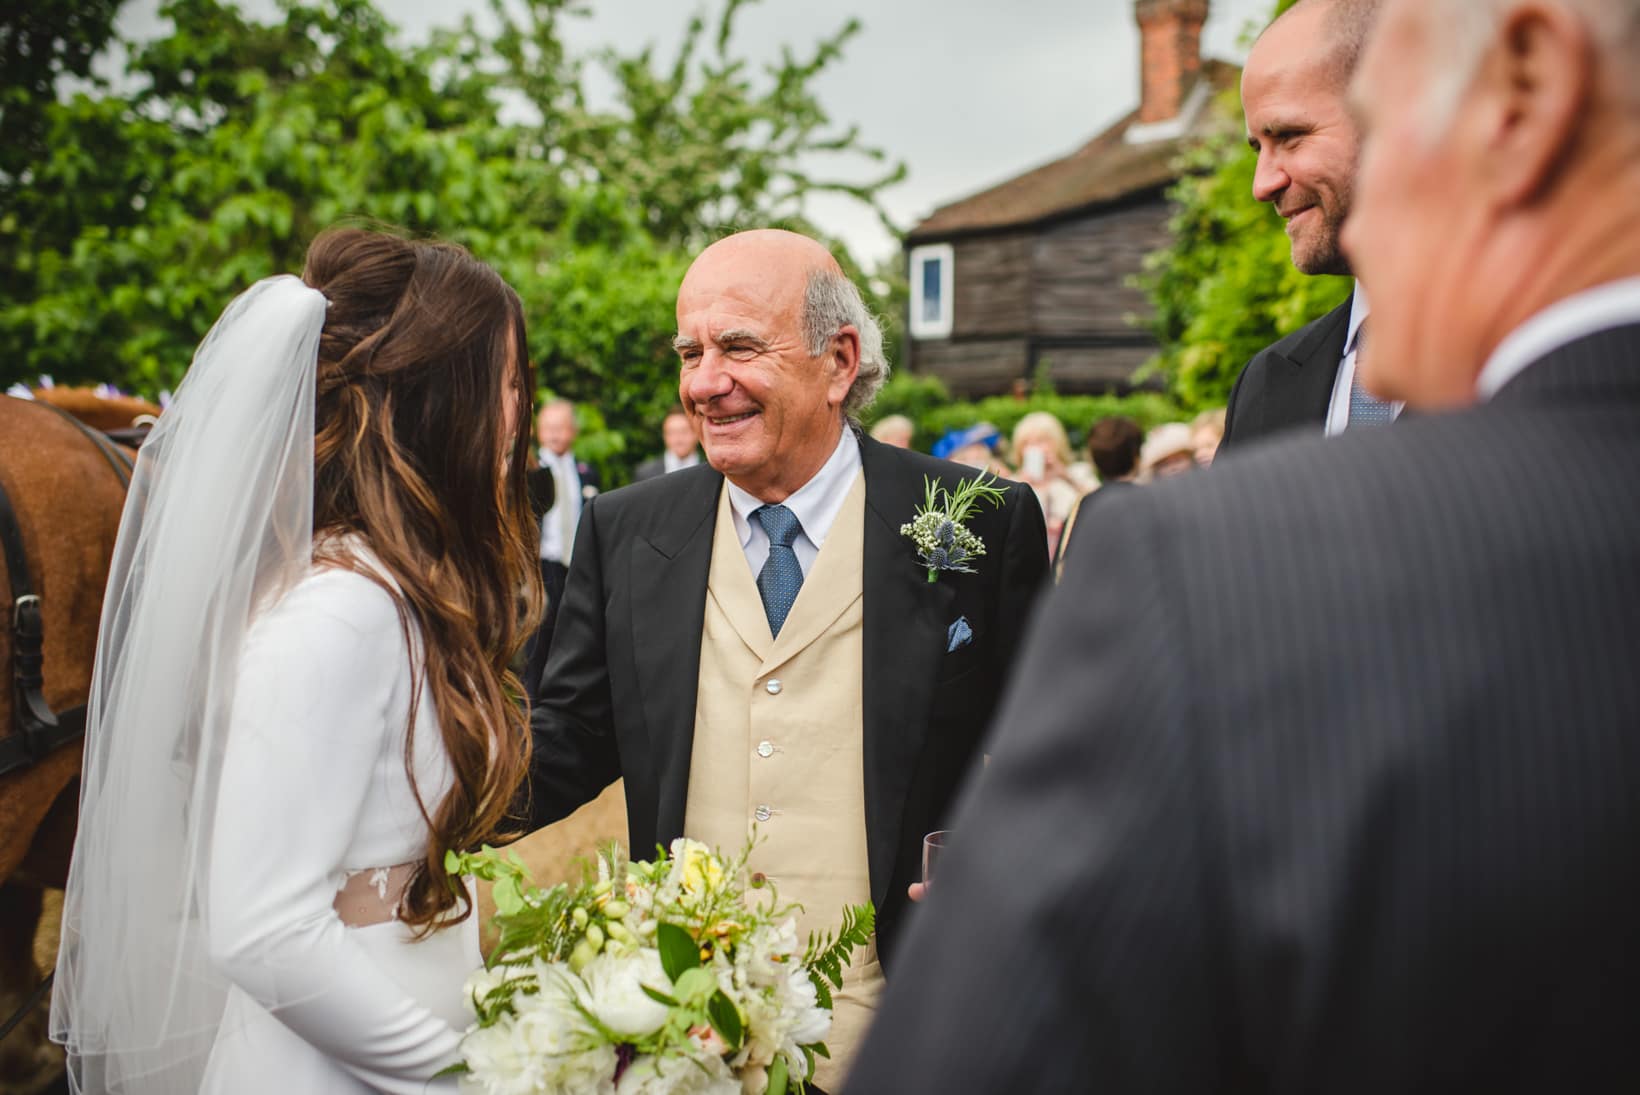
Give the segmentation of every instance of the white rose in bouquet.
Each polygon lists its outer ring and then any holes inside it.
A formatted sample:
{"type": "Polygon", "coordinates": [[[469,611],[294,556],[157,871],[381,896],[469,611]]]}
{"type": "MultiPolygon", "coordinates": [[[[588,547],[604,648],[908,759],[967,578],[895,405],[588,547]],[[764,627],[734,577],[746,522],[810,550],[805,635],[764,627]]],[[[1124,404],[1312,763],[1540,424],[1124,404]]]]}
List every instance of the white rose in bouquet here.
{"type": "Polygon", "coordinates": [[[654,1033],[667,1021],[669,1007],[654,1000],[643,991],[643,985],[664,992],[670,988],[670,979],[666,976],[657,952],[648,948],[617,953],[607,950],[582,968],[580,976],[584,986],[583,1001],[596,1019],[612,1032],[636,1039],[654,1033]]]}
{"type": "Polygon", "coordinates": [[[741,1085],[721,1059],[714,1057],[696,1058],[676,1056],[672,1057],[644,1057],[626,1069],[615,1089],[615,1095],[741,1095],[741,1085]]]}
{"type": "Polygon", "coordinates": [[[870,904],[846,907],[837,933],[816,933],[800,948],[792,905],[781,903],[772,884],[746,867],[751,848],[728,860],[698,842],[680,840],[653,862],[631,861],[615,846],[600,853],[596,867],[579,886],[533,887],[518,860],[490,849],[446,856],[447,870],[492,880],[499,940],[491,969],[468,979],[466,993],[476,1020],[463,1039],[462,1061],[453,1067],[464,1095],[803,1095],[830,1024],[830,986],[840,987],[853,950],[869,944],[875,917],[870,904]]]}
{"type": "Polygon", "coordinates": [[[753,1066],[767,1066],[781,1053],[793,1060],[801,1060],[801,1046],[822,1042],[830,1030],[831,1012],[819,1006],[814,986],[806,971],[799,967],[792,970],[777,984],[772,992],[748,994],[745,1004],[748,1018],[745,1054],[747,1063],[753,1066]]]}
{"type": "Polygon", "coordinates": [[[549,1090],[567,1095],[607,1095],[617,1060],[615,1050],[596,1033],[576,1007],[573,984],[559,966],[538,961],[529,966],[506,968],[501,984],[534,974],[538,991],[514,997],[514,1010],[490,1026],[472,1030],[464,1041],[464,1055],[469,1071],[461,1077],[460,1087],[464,1095],[532,1095],[549,1090]]]}
{"type": "Polygon", "coordinates": [[[797,934],[795,919],[789,918],[776,925],[763,925],[754,930],[747,941],[743,967],[749,984],[761,988],[772,987],[786,978],[803,952],[797,934]]]}

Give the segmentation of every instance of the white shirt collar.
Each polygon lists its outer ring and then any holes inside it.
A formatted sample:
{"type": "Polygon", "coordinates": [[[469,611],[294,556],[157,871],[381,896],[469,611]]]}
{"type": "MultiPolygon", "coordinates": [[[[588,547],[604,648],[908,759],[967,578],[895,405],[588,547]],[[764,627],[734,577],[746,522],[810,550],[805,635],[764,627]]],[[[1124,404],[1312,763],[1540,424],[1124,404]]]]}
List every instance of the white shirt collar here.
{"type": "MultiPolygon", "coordinates": [[[[782,503],[796,516],[803,534],[818,548],[822,546],[839,513],[861,465],[859,444],[850,428],[845,423],[836,449],[817,473],[782,503]]],[[[736,532],[743,549],[752,539],[751,513],[766,503],[726,479],[736,532]]]]}
{"type": "Polygon", "coordinates": [[[1597,332],[1640,322],[1640,277],[1630,277],[1585,290],[1551,304],[1520,325],[1497,346],[1477,376],[1475,391],[1478,401],[1488,401],[1525,369],[1560,347],[1597,332]]]}
{"type": "Polygon", "coordinates": [[[1370,313],[1370,305],[1364,290],[1359,281],[1355,281],[1346,338],[1343,354],[1346,358],[1357,350],[1357,340],[1363,323],[1370,313]]]}
{"type": "Polygon", "coordinates": [[[684,457],[678,457],[670,450],[663,450],[663,469],[667,474],[682,469],[697,466],[700,458],[698,450],[693,450],[684,457]]]}

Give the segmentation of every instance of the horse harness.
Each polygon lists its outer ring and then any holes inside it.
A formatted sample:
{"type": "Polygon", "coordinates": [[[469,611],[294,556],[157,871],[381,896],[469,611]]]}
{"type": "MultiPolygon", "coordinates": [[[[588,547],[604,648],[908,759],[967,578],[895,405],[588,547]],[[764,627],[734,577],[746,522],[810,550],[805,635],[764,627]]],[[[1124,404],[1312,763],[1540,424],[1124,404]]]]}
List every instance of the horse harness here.
{"type": "MultiPolygon", "coordinates": [[[[43,616],[40,594],[35,590],[18,516],[3,486],[0,482],[0,539],[11,589],[12,607],[10,624],[13,648],[12,686],[15,705],[12,733],[6,735],[0,727],[0,775],[34,764],[60,746],[83,736],[87,711],[85,704],[55,713],[43,695],[43,616]]],[[[95,445],[107,461],[124,488],[128,488],[134,464],[110,439],[61,409],[39,400],[36,405],[47,407],[69,421],[95,445]]]]}

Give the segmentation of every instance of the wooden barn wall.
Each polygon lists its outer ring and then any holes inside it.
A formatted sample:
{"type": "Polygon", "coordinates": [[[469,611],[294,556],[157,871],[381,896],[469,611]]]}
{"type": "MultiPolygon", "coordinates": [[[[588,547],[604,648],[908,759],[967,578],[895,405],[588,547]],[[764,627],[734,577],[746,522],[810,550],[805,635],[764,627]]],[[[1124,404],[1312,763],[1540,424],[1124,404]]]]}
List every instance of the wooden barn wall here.
{"type": "Polygon", "coordinates": [[[1031,322],[1031,293],[1032,237],[1028,232],[956,241],[953,245],[953,337],[959,339],[978,336],[1018,335],[1026,331],[1031,322]]]}
{"type": "MultiPolygon", "coordinates": [[[[1144,256],[1167,244],[1170,209],[1164,198],[1158,197],[1134,204],[1104,211],[1043,228],[1033,241],[1031,258],[1034,286],[1031,330],[1037,336],[1058,337],[1085,335],[1120,336],[1138,330],[1127,322],[1129,316],[1145,317],[1151,312],[1143,292],[1129,286],[1127,281],[1142,270],[1144,256]]],[[[956,267],[961,278],[961,262],[956,267]]]]}
{"type": "Polygon", "coordinates": [[[955,341],[949,340],[920,341],[914,346],[913,367],[916,373],[939,376],[958,398],[970,398],[1007,391],[1014,380],[1027,374],[1027,346],[1025,340],[1018,338],[955,341]]]}
{"type": "Polygon", "coordinates": [[[1043,347],[1037,353],[1038,362],[1047,364],[1057,390],[1064,394],[1097,394],[1117,389],[1126,390],[1132,387],[1134,374],[1155,352],[1152,346],[1106,346],[1102,347],[1043,347]]]}

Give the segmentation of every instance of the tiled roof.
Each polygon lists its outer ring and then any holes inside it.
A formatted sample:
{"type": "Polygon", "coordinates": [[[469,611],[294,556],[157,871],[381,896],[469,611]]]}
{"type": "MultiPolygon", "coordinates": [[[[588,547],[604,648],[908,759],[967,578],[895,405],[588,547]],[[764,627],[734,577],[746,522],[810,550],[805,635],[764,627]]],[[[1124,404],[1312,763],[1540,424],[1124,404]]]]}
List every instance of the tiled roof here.
{"type": "Polygon", "coordinates": [[[1240,69],[1223,61],[1203,60],[1201,79],[1206,81],[1206,96],[1180,135],[1137,142],[1126,140],[1129,129],[1138,124],[1136,110],[1071,154],[938,209],[908,233],[907,242],[919,242],[997,228],[1027,225],[1065,213],[1103,204],[1171,182],[1176,176],[1175,159],[1190,143],[1224,129],[1229,124],[1213,102],[1219,92],[1237,84],[1240,69]]]}

